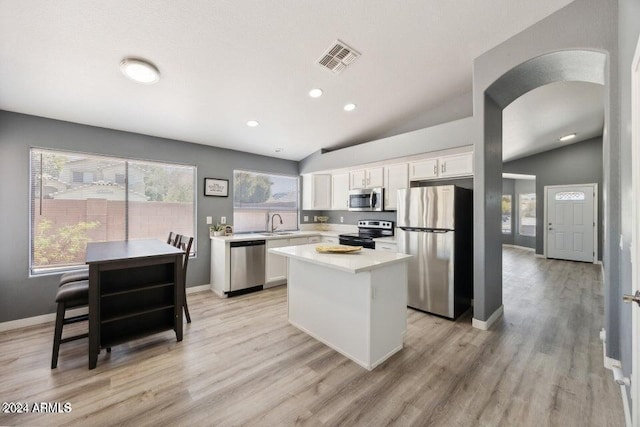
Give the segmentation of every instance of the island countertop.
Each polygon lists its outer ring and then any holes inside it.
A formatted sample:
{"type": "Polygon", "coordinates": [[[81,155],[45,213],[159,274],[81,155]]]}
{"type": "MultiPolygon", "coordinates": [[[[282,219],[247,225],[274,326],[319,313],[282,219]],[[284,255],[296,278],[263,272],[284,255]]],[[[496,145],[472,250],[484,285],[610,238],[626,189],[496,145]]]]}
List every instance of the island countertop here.
{"type": "Polygon", "coordinates": [[[406,262],[413,256],[399,253],[378,251],[364,248],[361,251],[353,253],[318,253],[315,246],[322,246],[318,244],[306,244],[308,245],[290,246],[270,249],[269,252],[275,254],[305,261],[318,265],[354,274],[377,269],[394,264],[406,262]]]}

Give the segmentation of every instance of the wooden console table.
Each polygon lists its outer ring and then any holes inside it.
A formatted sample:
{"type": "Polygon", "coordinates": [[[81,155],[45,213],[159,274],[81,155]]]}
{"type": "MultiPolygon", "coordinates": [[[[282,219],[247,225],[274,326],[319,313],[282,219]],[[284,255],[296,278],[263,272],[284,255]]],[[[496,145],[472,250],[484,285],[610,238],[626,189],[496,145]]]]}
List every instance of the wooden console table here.
{"type": "Polygon", "coordinates": [[[100,349],[109,347],[144,336],[172,329],[176,332],[177,341],[183,341],[183,313],[182,308],[184,297],[181,269],[184,251],[156,239],[109,242],[87,243],[86,262],[89,266],[89,369],[95,369],[100,349]]]}

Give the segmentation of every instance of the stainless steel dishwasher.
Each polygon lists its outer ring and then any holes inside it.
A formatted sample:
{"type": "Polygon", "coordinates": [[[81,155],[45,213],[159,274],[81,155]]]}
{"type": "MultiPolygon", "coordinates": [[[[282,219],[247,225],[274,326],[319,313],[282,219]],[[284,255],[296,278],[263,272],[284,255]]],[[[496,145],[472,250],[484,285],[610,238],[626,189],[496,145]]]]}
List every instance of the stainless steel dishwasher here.
{"type": "Polygon", "coordinates": [[[265,281],[265,240],[253,240],[249,241],[230,242],[230,249],[231,253],[230,258],[230,271],[231,275],[230,280],[230,293],[263,286],[265,281]]]}

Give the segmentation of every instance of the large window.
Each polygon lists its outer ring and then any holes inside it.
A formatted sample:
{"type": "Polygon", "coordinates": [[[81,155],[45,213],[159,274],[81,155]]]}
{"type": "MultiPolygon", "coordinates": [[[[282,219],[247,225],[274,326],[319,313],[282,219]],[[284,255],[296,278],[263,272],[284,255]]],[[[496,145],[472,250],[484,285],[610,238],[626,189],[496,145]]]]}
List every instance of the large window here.
{"type": "Polygon", "coordinates": [[[502,217],[502,234],[512,234],[512,195],[503,195],[501,203],[502,217]]]}
{"type": "Polygon", "coordinates": [[[195,237],[195,187],[196,167],[189,166],[49,150],[33,148],[31,155],[31,272],[36,273],[68,268],[84,264],[87,242],[111,241],[150,238],[166,239],[170,231],[195,237]]]}
{"type": "Polygon", "coordinates": [[[298,207],[299,193],[298,184],[299,180],[297,176],[290,176],[260,173],[236,170],[234,174],[233,188],[234,232],[257,232],[270,231],[273,222],[278,230],[296,230],[298,226],[298,207]],[[279,218],[276,213],[282,218],[282,225],[279,218]]]}
{"type": "Polygon", "coordinates": [[[525,194],[519,194],[519,234],[526,236],[536,236],[536,197],[535,193],[527,193],[525,194]]]}

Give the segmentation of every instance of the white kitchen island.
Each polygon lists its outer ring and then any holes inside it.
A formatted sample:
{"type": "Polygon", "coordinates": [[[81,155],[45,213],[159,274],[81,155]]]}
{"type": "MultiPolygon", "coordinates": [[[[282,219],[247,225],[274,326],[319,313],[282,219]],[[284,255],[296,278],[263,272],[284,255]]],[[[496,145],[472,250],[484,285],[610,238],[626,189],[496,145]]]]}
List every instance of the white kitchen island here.
{"type": "Polygon", "coordinates": [[[343,254],[325,254],[316,252],[316,244],[269,249],[270,253],[288,257],[288,319],[291,324],[349,358],[370,371],[403,348],[403,339],[406,332],[407,302],[407,262],[411,255],[362,249],[359,253],[343,254]]]}

